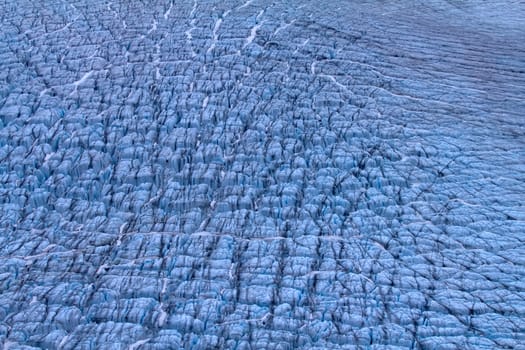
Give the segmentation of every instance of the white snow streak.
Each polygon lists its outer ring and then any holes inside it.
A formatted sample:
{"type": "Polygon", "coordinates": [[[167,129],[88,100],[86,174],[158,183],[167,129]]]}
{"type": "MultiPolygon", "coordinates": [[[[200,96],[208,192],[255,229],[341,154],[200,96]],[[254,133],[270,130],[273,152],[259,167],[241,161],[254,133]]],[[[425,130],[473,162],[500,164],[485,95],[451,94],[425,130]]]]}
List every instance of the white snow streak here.
{"type": "Polygon", "coordinates": [[[248,0],[247,2],[237,8],[237,9],[241,9],[248,6],[249,5],[254,1],[252,0],[248,0]]]}
{"type": "Polygon", "coordinates": [[[156,19],[154,19],[152,24],[152,28],[148,31],[148,34],[150,34],[158,29],[157,28],[158,23],[156,19]]]}
{"type": "Polygon", "coordinates": [[[67,336],[64,336],[58,345],[58,349],[59,349],[63,348],[65,344],[66,344],[70,337],[70,335],[65,335],[67,336]]]}
{"type": "Polygon", "coordinates": [[[251,43],[252,43],[255,38],[257,34],[257,30],[261,27],[263,23],[261,21],[261,23],[256,25],[253,27],[252,28],[250,34],[246,39],[244,46],[245,47],[251,43]]]}
{"type": "Polygon", "coordinates": [[[93,73],[93,71],[89,71],[91,72],[85,73],[83,77],[72,84],[73,85],[77,88],[80,85],[86,81],[93,73]]]}
{"type": "Polygon", "coordinates": [[[163,327],[165,324],[168,317],[168,314],[162,309],[162,305],[161,303],[161,307],[157,321],[157,326],[159,327],[163,327]]]}
{"type": "Polygon", "coordinates": [[[132,344],[128,347],[128,350],[134,350],[138,348],[142,345],[145,344],[150,341],[151,338],[147,338],[136,342],[132,344]]]}
{"type": "Polygon", "coordinates": [[[173,7],[173,3],[172,1],[168,9],[164,14],[163,17],[164,15],[164,19],[168,19],[169,16],[173,7]]]}
{"type": "Polygon", "coordinates": [[[192,57],[196,55],[193,49],[191,41],[192,41],[192,36],[191,32],[196,28],[195,23],[195,13],[197,9],[197,4],[196,0],[194,0],[192,9],[190,13],[190,17],[192,18],[190,22],[190,26],[192,26],[187,30],[185,32],[186,36],[188,45],[190,48],[192,53],[192,57]]]}
{"type": "Polygon", "coordinates": [[[273,35],[275,35],[281,31],[285,29],[295,22],[295,19],[288,23],[285,23],[279,27],[274,31],[273,35]]]}
{"type": "Polygon", "coordinates": [[[212,42],[210,46],[207,51],[209,53],[214,49],[218,40],[218,31],[221,25],[223,20],[222,18],[218,18],[216,21],[212,34],[212,42]]]}
{"type": "Polygon", "coordinates": [[[338,82],[334,76],[325,74],[319,74],[320,77],[328,78],[330,80],[336,85],[345,91],[349,91],[347,86],[344,85],[338,82]]]}

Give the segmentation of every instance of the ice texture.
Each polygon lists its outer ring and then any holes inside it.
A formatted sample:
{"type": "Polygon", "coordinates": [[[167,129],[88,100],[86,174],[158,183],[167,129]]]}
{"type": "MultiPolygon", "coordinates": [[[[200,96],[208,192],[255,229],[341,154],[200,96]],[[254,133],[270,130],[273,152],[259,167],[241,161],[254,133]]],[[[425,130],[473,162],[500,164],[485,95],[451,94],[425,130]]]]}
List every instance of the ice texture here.
{"type": "Polygon", "coordinates": [[[0,346],[4,349],[370,349],[525,349],[525,5],[523,1],[368,0],[358,1],[260,0],[100,1],[6,0],[0,4],[0,346]]]}

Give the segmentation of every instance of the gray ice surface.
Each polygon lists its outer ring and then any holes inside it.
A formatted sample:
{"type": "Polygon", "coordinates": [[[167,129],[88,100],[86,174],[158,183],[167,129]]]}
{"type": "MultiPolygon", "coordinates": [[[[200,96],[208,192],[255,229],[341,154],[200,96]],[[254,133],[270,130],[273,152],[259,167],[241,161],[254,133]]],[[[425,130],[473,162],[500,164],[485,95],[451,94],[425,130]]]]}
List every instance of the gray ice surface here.
{"type": "Polygon", "coordinates": [[[525,349],[525,2],[507,0],[229,1],[190,1],[6,0],[0,3],[0,348],[5,349],[339,349],[525,349]]]}

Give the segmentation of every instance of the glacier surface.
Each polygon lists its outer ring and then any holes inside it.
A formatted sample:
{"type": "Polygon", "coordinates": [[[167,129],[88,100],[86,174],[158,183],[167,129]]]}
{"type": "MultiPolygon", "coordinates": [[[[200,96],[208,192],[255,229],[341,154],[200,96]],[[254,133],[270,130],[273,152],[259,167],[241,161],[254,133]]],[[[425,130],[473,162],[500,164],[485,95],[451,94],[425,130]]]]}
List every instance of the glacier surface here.
{"type": "Polygon", "coordinates": [[[525,349],[525,332],[525,5],[523,1],[384,0],[352,1],[242,0],[119,1],[7,0],[0,5],[0,347],[4,349],[295,349],[496,349],[525,349]]]}

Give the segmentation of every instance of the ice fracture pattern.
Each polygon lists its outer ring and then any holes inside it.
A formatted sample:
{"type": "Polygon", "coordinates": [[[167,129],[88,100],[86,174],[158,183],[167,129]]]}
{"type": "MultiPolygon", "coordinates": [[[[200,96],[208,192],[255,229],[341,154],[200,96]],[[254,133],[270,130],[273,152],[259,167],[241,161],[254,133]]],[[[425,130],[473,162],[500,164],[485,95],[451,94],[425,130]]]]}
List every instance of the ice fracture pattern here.
{"type": "Polygon", "coordinates": [[[409,349],[525,349],[525,2],[509,0],[390,0],[330,1],[296,0],[200,1],[2,0],[0,12],[0,348],[7,349],[409,349]]]}

